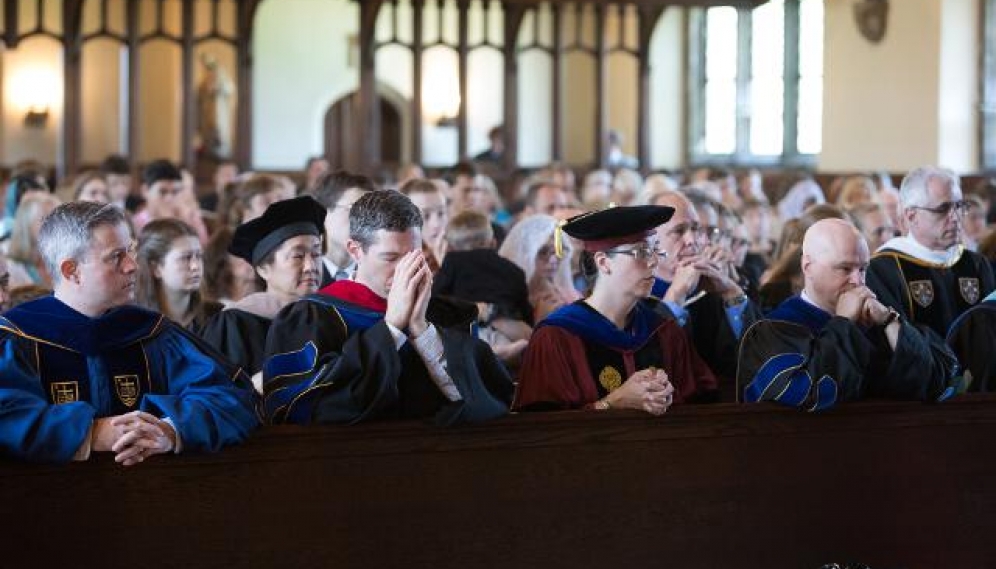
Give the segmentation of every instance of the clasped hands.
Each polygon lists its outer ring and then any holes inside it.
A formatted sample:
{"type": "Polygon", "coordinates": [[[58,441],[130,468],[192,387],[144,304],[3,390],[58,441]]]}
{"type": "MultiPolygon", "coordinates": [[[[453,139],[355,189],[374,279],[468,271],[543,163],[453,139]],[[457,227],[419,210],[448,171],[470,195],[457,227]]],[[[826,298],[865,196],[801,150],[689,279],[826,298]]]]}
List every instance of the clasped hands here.
{"type": "Polygon", "coordinates": [[[140,463],[152,455],[170,452],[176,447],[176,432],[170,424],[146,412],[136,411],[125,414],[95,419],[93,426],[91,450],[98,452],[115,452],[115,462],[128,466],[140,463]]]}
{"type": "Polygon", "coordinates": [[[836,309],[837,316],[845,317],[857,324],[868,327],[885,324],[888,320],[891,312],[890,308],[879,301],[874,293],[867,286],[859,285],[851,288],[842,293],[838,299],[836,309]]]}
{"type": "Polygon", "coordinates": [[[413,338],[420,336],[428,327],[426,312],[432,288],[432,272],[421,250],[416,249],[403,256],[396,265],[387,300],[387,308],[384,320],[400,331],[407,329],[413,338]]]}
{"type": "Polygon", "coordinates": [[[690,257],[679,262],[670,287],[664,298],[679,304],[683,304],[689,295],[698,288],[701,280],[703,290],[715,293],[723,297],[741,295],[742,291],[736,281],[735,270],[730,262],[728,252],[718,247],[709,247],[700,254],[690,257]]]}
{"type": "Polygon", "coordinates": [[[609,394],[605,399],[612,408],[625,408],[642,410],[655,415],[663,415],[673,402],[674,387],[669,380],[668,375],[664,370],[657,368],[648,368],[636,372],[632,375],[618,388],[609,394]]]}

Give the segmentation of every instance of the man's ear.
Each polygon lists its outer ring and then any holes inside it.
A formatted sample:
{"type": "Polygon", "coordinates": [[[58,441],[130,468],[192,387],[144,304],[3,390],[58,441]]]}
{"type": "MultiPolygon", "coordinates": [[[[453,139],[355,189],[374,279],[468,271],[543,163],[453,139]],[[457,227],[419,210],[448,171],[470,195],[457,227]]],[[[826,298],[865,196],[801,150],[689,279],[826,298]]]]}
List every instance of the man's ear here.
{"type": "Polygon", "coordinates": [[[162,279],[162,268],[160,263],[151,263],[150,266],[152,273],[153,277],[160,280],[162,279]]]}
{"type": "Polygon", "coordinates": [[[362,245],[357,241],[349,238],[346,242],[346,249],[350,256],[354,261],[358,263],[363,252],[362,245]]]}
{"type": "Polygon", "coordinates": [[[76,260],[72,259],[64,259],[59,266],[59,270],[60,276],[63,281],[79,283],[78,264],[76,260]]]}
{"type": "Polygon", "coordinates": [[[609,260],[609,256],[602,252],[598,252],[594,254],[594,261],[595,265],[600,273],[605,274],[610,274],[609,260]]]}
{"type": "Polygon", "coordinates": [[[800,268],[803,275],[807,273],[809,267],[813,261],[810,255],[806,254],[803,254],[800,261],[800,268]]]}

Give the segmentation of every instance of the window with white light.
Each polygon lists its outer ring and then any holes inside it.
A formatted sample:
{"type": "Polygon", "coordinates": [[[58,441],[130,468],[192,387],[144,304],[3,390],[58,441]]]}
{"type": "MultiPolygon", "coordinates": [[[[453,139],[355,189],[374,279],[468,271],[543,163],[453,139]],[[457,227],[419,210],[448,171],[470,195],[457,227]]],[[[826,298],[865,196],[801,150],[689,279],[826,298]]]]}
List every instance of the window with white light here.
{"type": "Polygon", "coordinates": [[[741,164],[804,164],[813,162],[821,150],[823,71],[823,0],[771,0],[755,8],[718,7],[694,11],[691,20],[690,67],[693,79],[690,102],[689,140],[690,158],[694,163],[741,164]]]}

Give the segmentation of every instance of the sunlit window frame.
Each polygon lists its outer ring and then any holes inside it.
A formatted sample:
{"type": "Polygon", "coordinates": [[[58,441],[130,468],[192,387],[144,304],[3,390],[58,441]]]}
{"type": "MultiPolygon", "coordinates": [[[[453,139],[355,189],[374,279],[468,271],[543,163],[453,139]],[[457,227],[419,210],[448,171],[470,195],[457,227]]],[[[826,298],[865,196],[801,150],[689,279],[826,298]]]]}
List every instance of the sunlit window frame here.
{"type": "Polygon", "coordinates": [[[737,61],[736,150],[731,154],[705,153],[706,17],[706,8],[689,10],[688,90],[687,161],[695,165],[733,166],[740,167],[757,166],[813,168],[819,155],[800,153],[797,149],[799,85],[800,76],[799,65],[800,0],[784,0],[784,68],[783,72],[784,90],[783,150],[781,155],[757,155],[750,152],[750,100],[752,25],[752,9],[743,7],[738,8],[737,61]]]}
{"type": "Polygon", "coordinates": [[[980,61],[981,68],[980,79],[981,86],[979,118],[980,122],[979,135],[980,162],[983,169],[990,172],[996,172],[996,27],[985,23],[993,22],[996,17],[996,0],[984,0],[981,7],[981,32],[983,36],[983,52],[980,61]]]}

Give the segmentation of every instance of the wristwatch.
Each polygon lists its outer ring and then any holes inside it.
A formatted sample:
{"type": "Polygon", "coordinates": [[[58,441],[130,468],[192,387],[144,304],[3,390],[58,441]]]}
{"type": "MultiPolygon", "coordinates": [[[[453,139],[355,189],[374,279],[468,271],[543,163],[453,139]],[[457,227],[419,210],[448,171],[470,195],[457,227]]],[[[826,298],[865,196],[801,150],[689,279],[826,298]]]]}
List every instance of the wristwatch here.
{"type": "Polygon", "coordinates": [[[883,327],[888,327],[892,322],[899,321],[901,316],[900,313],[893,308],[889,308],[889,314],[883,323],[883,327]]]}
{"type": "Polygon", "coordinates": [[[748,300],[747,294],[742,293],[738,295],[729,299],[724,299],[724,305],[729,308],[738,306],[748,300]]]}

